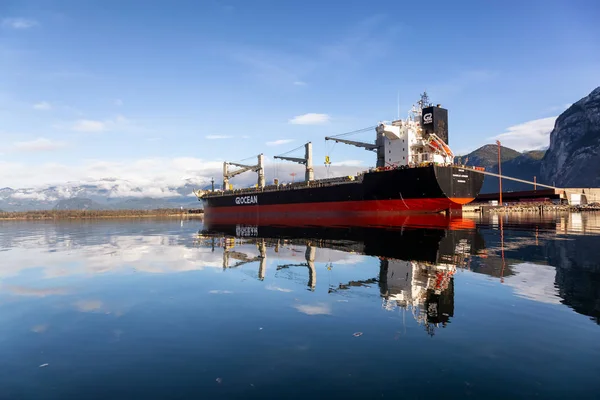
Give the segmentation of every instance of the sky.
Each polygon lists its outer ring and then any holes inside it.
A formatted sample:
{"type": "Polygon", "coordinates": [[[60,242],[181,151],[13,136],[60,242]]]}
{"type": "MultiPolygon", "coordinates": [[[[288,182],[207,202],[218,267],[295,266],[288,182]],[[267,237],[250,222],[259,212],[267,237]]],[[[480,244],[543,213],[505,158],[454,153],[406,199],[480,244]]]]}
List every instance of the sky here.
{"type": "MultiPolygon", "coordinates": [[[[456,154],[464,154],[499,138],[505,146],[523,150],[545,147],[556,117],[570,105],[600,85],[600,4],[595,1],[431,1],[427,2],[369,1],[241,1],[174,1],[108,0],[102,1],[0,0],[0,187],[32,187],[70,181],[121,178],[143,183],[191,180],[198,183],[219,174],[223,160],[252,163],[258,153],[265,153],[272,179],[280,166],[271,158],[312,141],[318,166],[328,154],[335,165],[363,169],[375,165],[375,153],[358,148],[324,141],[324,137],[377,125],[381,121],[404,117],[423,91],[427,91],[432,102],[449,109],[450,146],[456,154]]],[[[374,141],[374,131],[353,136],[354,140],[374,141]]]]}

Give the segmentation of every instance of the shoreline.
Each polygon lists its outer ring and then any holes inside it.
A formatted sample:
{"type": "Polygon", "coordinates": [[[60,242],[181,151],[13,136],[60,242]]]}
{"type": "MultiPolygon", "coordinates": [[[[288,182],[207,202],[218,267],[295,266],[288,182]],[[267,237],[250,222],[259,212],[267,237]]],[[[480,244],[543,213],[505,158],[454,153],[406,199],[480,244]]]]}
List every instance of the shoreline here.
{"type": "Polygon", "coordinates": [[[514,204],[501,206],[494,206],[487,204],[479,204],[463,206],[463,212],[468,214],[483,213],[490,213],[494,214],[501,213],[569,213],[592,212],[596,212],[600,211],[600,205],[594,204],[576,206],[572,205],[562,205],[543,203],[518,203],[514,204]]]}
{"type": "Polygon", "coordinates": [[[156,218],[174,218],[197,219],[203,219],[203,213],[183,211],[177,209],[160,209],[156,210],[55,210],[33,211],[5,212],[0,212],[0,221],[28,221],[71,220],[113,219],[156,218]]]}

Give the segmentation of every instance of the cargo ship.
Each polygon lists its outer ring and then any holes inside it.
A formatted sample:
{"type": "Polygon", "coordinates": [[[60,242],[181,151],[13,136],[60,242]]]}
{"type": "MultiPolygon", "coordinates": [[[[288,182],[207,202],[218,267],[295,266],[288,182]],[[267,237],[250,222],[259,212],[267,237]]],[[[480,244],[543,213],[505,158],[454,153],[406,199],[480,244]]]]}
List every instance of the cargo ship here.
{"type": "MultiPolygon", "coordinates": [[[[479,169],[456,164],[453,153],[448,145],[448,111],[439,105],[431,105],[425,92],[405,119],[379,123],[375,128],[375,143],[366,143],[349,140],[339,135],[325,139],[356,146],[377,152],[377,166],[354,176],[323,179],[314,179],[311,142],[305,144],[305,156],[301,158],[282,156],[274,157],[305,165],[305,181],[280,184],[276,179],[272,185],[265,185],[264,166],[264,156],[260,154],[256,165],[225,162],[223,166],[223,185],[221,190],[213,190],[193,192],[203,204],[205,218],[218,220],[227,223],[273,223],[289,219],[304,222],[330,216],[337,218],[352,217],[359,215],[372,216],[461,211],[463,205],[473,201],[481,189],[484,177],[479,169]],[[247,171],[258,172],[258,182],[254,188],[234,189],[229,182],[230,178],[247,171]]],[[[330,165],[328,156],[324,164],[330,165]]]]}

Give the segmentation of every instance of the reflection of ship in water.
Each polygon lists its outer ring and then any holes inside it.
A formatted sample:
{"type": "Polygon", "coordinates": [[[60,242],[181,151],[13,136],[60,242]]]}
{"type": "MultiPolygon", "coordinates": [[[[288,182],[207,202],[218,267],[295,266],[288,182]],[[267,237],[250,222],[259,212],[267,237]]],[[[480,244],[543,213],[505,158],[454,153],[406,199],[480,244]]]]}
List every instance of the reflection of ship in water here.
{"type": "Polygon", "coordinates": [[[381,295],[384,299],[384,307],[390,311],[396,308],[411,309],[415,318],[420,322],[424,323],[428,331],[433,334],[433,326],[444,325],[448,323],[450,317],[454,317],[454,287],[453,276],[456,271],[456,265],[448,264],[431,264],[414,261],[392,260],[382,260],[379,285],[381,290],[381,295]]]}
{"type": "Polygon", "coordinates": [[[315,290],[317,279],[317,264],[322,263],[329,269],[334,263],[328,261],[328,257],[318,257],[322,252],[333,251],[378,257],[380,265],[378,276],[363,280],[357,280],[328,286],[329,293],[335,293],[356,287],[378,285],[384,310],[410,310],[417,321],[425,326],[431,335],[437,325],[445,326],[454,314],[454,295],[453,276],[457,268],[467,265],[471,255],[483,248],[483,240],[475,230],[448,230],[443,227],[424,229],[407,226],[397,229],[386,229],[367,227],[339,227],[323,228],[301,227],[249,226],[207,226],[200,236],[214,244],[215,240],[223,246],[224,268],[230,268],[252,262],[259,262],[258,279],[265,279],[267,254],[272,252],[273,256],[285,261],[277,266],[277,271],[297,267],[308,268],[308,288],[315,290]],[[292,246],[305,248],[296,252],[303,255],[303,262],[287,262],[289,258],[280,254],[281,247],[292,246]],[[246,245],[253,254],[246,254],[233,250],[246,245]]]}

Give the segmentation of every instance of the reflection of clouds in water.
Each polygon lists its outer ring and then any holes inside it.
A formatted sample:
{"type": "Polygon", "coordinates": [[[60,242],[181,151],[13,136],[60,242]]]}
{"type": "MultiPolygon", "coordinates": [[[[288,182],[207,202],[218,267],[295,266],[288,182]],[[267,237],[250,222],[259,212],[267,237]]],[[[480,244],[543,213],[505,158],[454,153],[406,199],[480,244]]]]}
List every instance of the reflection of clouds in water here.
{"type": "Polygon", "coordinates": [[[50,296],[55,295],[63,295],[67,294],[67,290],[64,288],[34,288],[18,286],[6,286],[5,288],[12,294],[21,296],[42,297],[50,296]]]}
{"type": "Polygon", "coordinates": [[[330,304],[320,303],[316,303],[318,304],[310,305],[306,304],[296,305],[293,307],[302,313],[309,315],[332,315],[332,310],[330,304]]]}
{"type": "MultiPolygon", "coordinates": [[[[34,235],[30,239],[20,238],[11,242],[12,250],[3,254],[4,268],[0,269],[0,279],[15,276],[28,269],[39,268],[45,277],[58,277],[83,274],[94,274],[122,272],[170,273],[200,270],[206,267],[223,268],[223,249],[218,247],[213,250],[209,247],[192,244],[193,232],[185,235],[118,235],[103,231],[79,233],[83,236],[92,235],[94,239],[77,241],[56,234],[34,235]],[[187,244],[181,241],[190,240],[187,244]]],[[[364,260],[363,256],[330,249],[317,248],[315,261],[332,262],[336,264],[357,264],[364,260]]],[[[300,260],[304,263],[306,246],[294,246],[294,251],[282,247],[277,254],[272,247],[267,249],[267,260],[300,260]]],[[[260,255],[255,244],[241,244],[235,246],[233,250],[244,253],[250,257],[260,255]]]]}
{"type": "Polygon", "coordinates": [[[46,324],[39,324],[41,325],[37,325],[31,328],[31,331],[35,333],[43,333],[47,330],[49,326],[46,324]]]}
{"type": "Polygon", "coordinates": [[[74,304],[74,305],[79,311],[84,312],[92,312],[101,310],[103,306],[103,302],[99,300],[82,300],[75,303],[74,304]]]}
{"type": "Polygon", "coordinates": [[[560,304],[560,299],[558,290],[555,286],[555,278],[556,272],[555,268],[547,265],[541,265],[529,263],[514,264],[511,267],[516,274],[505,278],[505,283],[513,288],[518,296],[543,303],[560,304]]]}
{"type": "Polygon", "coordinates": [[[233,294],[233,292],[232,291],[224,290],[210,290],[209,293],[212,294],[233,294]]]}
{"type": "Polygon", "coordinates": [[[293,291],[293,290],[272,285],[269,285],[265,287],[267,290],[283,292],[288,293],[293,291]]]}
{"type": "Polygon", "coordinates": [[[198,270],[208,267],[222,267],[222,250],[217,249],[213,253],[210,248],[195,247],[179,245],[162,236],[113,236],[108,243],[93,244],[76,247],[71,247],[68,241],[56,243],[52,252],[48,252],[48,243],[28,243],[27,248],[18,247],[2,255],[5,267],[0,270],[0,278],[4,278],[17,275],[26,269],[41,268],[46,277],[68,276],[78,274],[92,274],[133,270],[150,273],[165,273],[198,270]]]}

